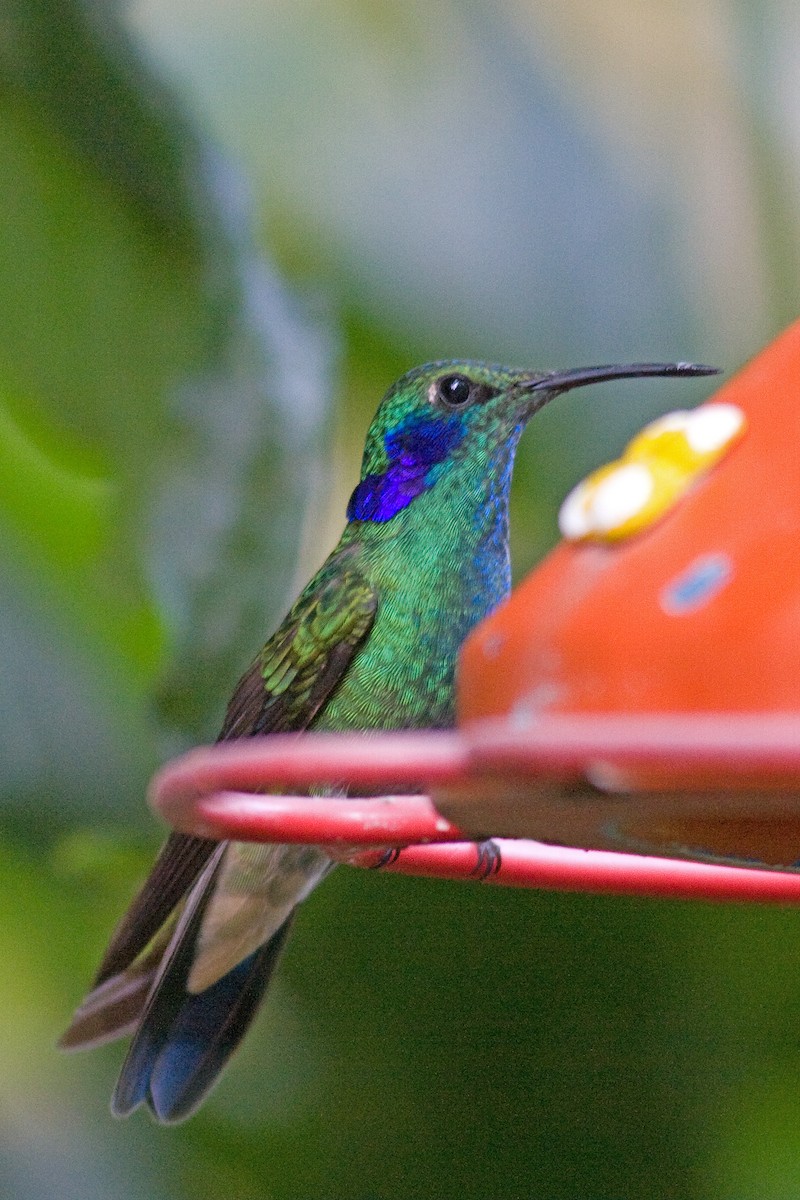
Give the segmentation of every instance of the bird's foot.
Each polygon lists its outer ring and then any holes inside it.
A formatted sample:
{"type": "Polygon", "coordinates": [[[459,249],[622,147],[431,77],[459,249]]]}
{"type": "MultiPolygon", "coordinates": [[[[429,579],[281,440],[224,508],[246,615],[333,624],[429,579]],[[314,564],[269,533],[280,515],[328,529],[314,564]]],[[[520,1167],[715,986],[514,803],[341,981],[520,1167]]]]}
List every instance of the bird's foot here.
{"type": "Polygon", "coordinates": [[[395,847],[374,849],[370,847],[346,846],[339,846],[333,847],[329,846],[325,849],[332,859],[341,864],[357,866],[364,869],[377,870],[393,865],[399,858],[401,851],[401,847],[395,847]]]}
{"type": "Polygon", "coordinates": [[[401,847],[391,847],[375,852],[375,860],[369,865],[369,869],[376,870],[382,869],[390,866],[397,862],[401,853],[401,847]]]}
{"type": "Polygon", "coordinates": [[[476,844],[477,860],[476,865],[469,874],[480,881],[484,881],[499,874],[502,864],[501,849],[497,842],[491,838],[476,844]]]}

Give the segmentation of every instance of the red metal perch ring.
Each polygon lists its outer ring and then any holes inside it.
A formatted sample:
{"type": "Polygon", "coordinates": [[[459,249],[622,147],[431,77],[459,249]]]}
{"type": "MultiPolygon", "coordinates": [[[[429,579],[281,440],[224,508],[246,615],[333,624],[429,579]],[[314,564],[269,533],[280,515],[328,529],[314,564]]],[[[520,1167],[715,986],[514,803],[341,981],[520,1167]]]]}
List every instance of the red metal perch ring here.
{"type": "MultiPolygon", "coordinates": [[[[174,827],[201,837],[316,843],[334,848],[408,845],[398,860],[386,868],[390,871],[458,879],[476,878],[476,852],[458,828],[439,814],[427,795],[410,795],[346,798],[262,794],[254,789],[306,786],[345,779],[353,786],[376,787],[405,778],[423,779],[432,786],[461,781],[481,757],[493,757],[458,732],[380,735],[289,735],[196,749],[169,764],[153,778],[150,803],[174,827]]],[[[501,866],[486,882],[509,886],[696,899],[800,904],[800,875],[661,858],[557,847],[522,839],[500,840],[501,866]]],[[[795,726],[785,726],[785,739],[773,732],[768,750],[784,780],[800,759],[794,741],[795,726]]],[[[571,774],[579,768],[574,743],[561,751],[561,765],[571,774]]],[[[354,865],[375,866],[374,851],[346,856],[354,865]]],[[[674,726],[668,731],[674,748],[681,745],[681,729],[674,726]]],[[[730,770],[730,728],[721,747],[730,770]]],[[[553,767],[553,747],[539,747],[553,767]]],[[[733,768],[751,774],[746,758],[733,768]]],[[[599,743],[591,737],[587,750],[597,753],[599,743]]],[[[645,758],[652,754],[652,745],[644,747],[645,758]]],[[[695,723],[690,738],[697,740],[695,723]]]]}

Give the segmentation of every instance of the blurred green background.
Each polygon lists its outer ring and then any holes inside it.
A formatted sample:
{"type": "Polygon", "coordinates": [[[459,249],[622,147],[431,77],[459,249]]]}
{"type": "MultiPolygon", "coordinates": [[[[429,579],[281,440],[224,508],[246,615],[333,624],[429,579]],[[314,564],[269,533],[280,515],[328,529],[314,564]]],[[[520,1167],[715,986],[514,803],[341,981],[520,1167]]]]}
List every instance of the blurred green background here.
{"type": "MultiPolygon", "coordinates": [[[[52,1048],[161,835],[142,800],[150,772],[169,755],[214,733],[232,684],[296,587],[338,536],[368,420],[383,390],[400,371],[426,358],[468,355],[540,367],[692,356],[733,370],[797,314],[800,242],[800,10],[789,0],[405,0],[0,0],[0,671],[3,869],[0,873],[0,1194],[20,1200],[252,1200],[549,1199],[793,1200],[800,1192],[800,913],[502,891],[338,871],[304,908],[269,1005],[212,1099],[187,1126],[159,1130],[142,1115],[115,1124],[106,1107],[121,1048],[66,1058],[52,1048]]],[[[643,382],[576,393],[537,417],[522,446],[514,493],[514,555],[518,576],[554,542],[556,508],[566,489],[655,413],[700,399],[709,389],[643,382]]]]}

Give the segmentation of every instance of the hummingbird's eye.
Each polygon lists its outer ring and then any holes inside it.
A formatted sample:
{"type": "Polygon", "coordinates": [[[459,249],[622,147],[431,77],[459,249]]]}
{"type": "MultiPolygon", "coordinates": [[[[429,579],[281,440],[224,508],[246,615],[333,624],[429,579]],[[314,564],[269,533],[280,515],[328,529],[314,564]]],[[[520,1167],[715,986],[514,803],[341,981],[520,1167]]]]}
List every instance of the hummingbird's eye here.
{"type": "Polygon", "coordinates": [[[460,375],[452,375],[443,378],[438,382],[437,389],[438,397],[446,406],[454,408],[461,407],[468,403],[473,395],[473,383],[465,377],[460,375]]]}

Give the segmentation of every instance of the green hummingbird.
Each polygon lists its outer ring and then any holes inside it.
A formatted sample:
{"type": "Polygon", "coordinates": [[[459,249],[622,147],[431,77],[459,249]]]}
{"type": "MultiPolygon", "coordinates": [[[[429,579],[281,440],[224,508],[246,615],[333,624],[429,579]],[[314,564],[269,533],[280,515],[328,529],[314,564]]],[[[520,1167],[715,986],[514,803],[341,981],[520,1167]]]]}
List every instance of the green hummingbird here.
{"type": "MultiPolygon", "coordinates": [[[[605,366],[546,373],[465,361],[442,361],[410,370],[386,393],[368,430],[360,480],[350,497],[343,537],[238,683],[228,707],[219,740],[303,730],[353,731],[446,728],[453,724],[456,658],[464,638],[509,592],[511,579],[508,536],[510,483],[516,446],[527,421],[557,394],[584,385],[628,377],[704,375],[714,369],[686,363],[605,366]]],[[[167,840],[150,875],[114,933],[92,988],[62,1039],[63,1048],[90,1047],[132,1032],[133,1038],[113,1096],[112,1111],[124,1116],[145,1102],[160,1122],[176,1122],[190,1115],[204,1099],[248,1027],[262,999],[298,905],[331,868],[331,861],[319,847],[220,843],[173,832],[167,840]]]]}

